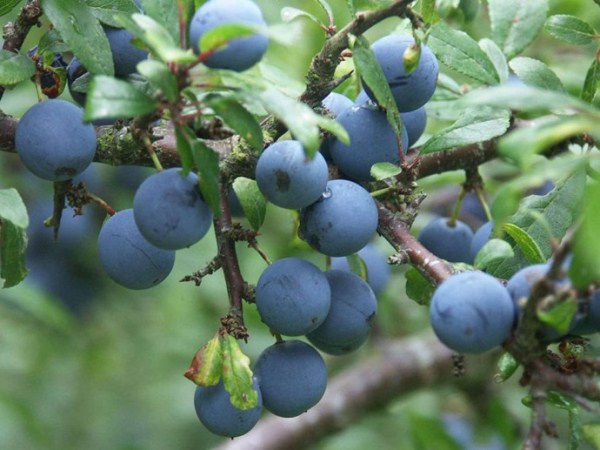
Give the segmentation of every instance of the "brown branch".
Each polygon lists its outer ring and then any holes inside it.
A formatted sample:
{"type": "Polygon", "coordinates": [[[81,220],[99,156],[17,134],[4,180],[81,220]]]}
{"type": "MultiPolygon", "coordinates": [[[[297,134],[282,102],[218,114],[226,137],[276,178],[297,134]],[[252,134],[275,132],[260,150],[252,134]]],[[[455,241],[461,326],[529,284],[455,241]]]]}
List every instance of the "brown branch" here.
{"type": "Polygon", "coordinates": [[[342,429],[355,422],[369,412],[379,409],[404,394],[430,386],[438,386],[442,383],[454,379],[452,372],[452,352],[431,335],[426,337],[413,337],[384,343],[376,355],[361,361],[358,365],[350,367],[331,380],[321,401],[306,413],[293,419],[287,419],[274,416],[263,418],[255,428],[246,435],[224,443],[218,448],[219,450],[254,449],[268,450],[283,449],[288,450],[306,448],[324,437],[342,429]]]}

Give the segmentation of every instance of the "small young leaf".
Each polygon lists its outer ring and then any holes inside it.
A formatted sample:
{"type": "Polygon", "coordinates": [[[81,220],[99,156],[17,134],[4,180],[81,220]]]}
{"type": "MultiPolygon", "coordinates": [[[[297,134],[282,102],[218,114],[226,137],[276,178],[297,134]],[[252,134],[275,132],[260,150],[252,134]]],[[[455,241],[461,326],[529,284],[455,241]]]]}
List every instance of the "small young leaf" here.
{"type": "Polygon", "coordinates": [[[101,75],[93,77],[88,87],[87,101],[85,106],[84,121],[90,121],[103,118],[109,118],[113,119],[122,118],[127,118],[144,115],[154,111],[157,106],[157,102],[135,87],[128,82],[111,77],[101,75]]]}
{"type": "Polygon", "coordinates": [[[547,403],[560,409],[573,413],[579,413],[579,405],[576,400],[567,395],[554,391],[549,391],[547,397],[547,403]]]}
{"type": "Polygon", "coordinates": [[[219,116],[224,120],[226,124],[234,130],[256,151],[261,151],[264,146],[262,132],[260,126],[254,116],[238,102],[234,98],[218,95],[206,97],[207,103],[215,112],[219,116]]]}
{"type": "Polygon", "coordinates": [[[219,154],[210,148],[201,140],[195,139],[192,143],[192,155],[196,166],[198,170],[200,190],[205,201],[214,213],[216,217],[220,217],[220,202],[219,179],[219,154]]]}
{"type": "Polygon", "coordinates": [[[508,79],[509,73],[507,61],[505,56],[502,51],[493,40],[486,38],[479,40],[479,45],[481,49],[485,52],[490,60],[494,66],[496,70],[500,84],[505,83],[508,79]]]}
{"type": "Polygon", "coordinates": [[[562,301],[548,311],[537,311],[537,317],[542,322],[549,325],[561,333],[566,333],[569,329],[573,318],[578,308],[578,303],[576,299],[569,298],[562,301]]]}
{"type": "Polygon", "coordinates": [[[55,28],[59,31],[62,38],[69,46],[85,67],[93,74],[114,75],[113,59],[108,40],[98,20],[83,2],[76,0],[44,0],[43,4],[44,12],[48,17],[55,28]]]}
{"type": "Polygon", "coordinates": [[[223,352],[221,346],[221,335],[218,333],[195,354],[190,367],[185,374],[186,377],[196,384],[204,387],[217,385],[221,378],[223,371],[223,352]]]}
{"type": "Polygon", "coordinates": [[[180,30],[179,20],[178,1],[168,0],[141,0],[141,3],[144,14],[163,26],[167,31],[172,42],[179,42],[180,30]]]}
{"type": "Polygon", "coordinates": [[[26,80],[33,76],[36,70],[35,64],[29,57],[6,50],[0,48],[0,85],[7,86],[15,85],[22,81],[26,80]]]}
{"type": "Polygon", "coordinates": [[[0,287],[8,288],[16,285],[24,279],[28,272],[25,266],[25,253],[27,242],[26,229],[29,221],[26,208],[20,196],[16,190],[11,188],[0,190],[0,287]]]}
{"type": "Polygon", "coordinates": [[[494,376],[495,381],[500,383],[507,380],[515,373],[519,366],[519,363],[515,359],[510,353],[504,353],[499,360],[497,364],[499,372],[494,376]]]}
{"type": "Polygon", "coordinates": [[[600,449],[600,423],[587,423],[589,424],[584,424],[582,428],[583,434],[585,438],[596,450],[600,449]]]}
{"type": "Polygon", "coordinates": [[[5,15],[9,13],[13,8],[21,2],[21,0],[5,0],[3,4],[0,4],[0,17],[5,15]]]}
{"type": "Polygon", "coordinates": [[[317,3],[323,10],[327,16],[328,20],[329,21],[333,23],[334,18],[334,14],[332,9],[328,2],[324,0],[315,0],[317,3]]]}
{"type": "Polygon", "coordinates": [[[389,178],[394,177],[402,173],[402,169],[394,164],[386,162],[383,162],[374,164],[371,168],[370,173],[374,180],[383,180],[389,178]]]}
{"type": "Polygon", "coordinates": [[[428,44],[440,62],[452,69],[472,79],[488,85],[494,85],[498,84],[500,80],[498,74],[494,65],[487,55],[471,37],[464,32],[453,29],[441,21],[433,27],[428,42],[428,44]]]}
{"type": "Polygon", "coordinates": [[[593,41],[597,33],[591,25],[575,16],[567,15],[554,15],[549,17],[545,24],[546,31],[554,37],[564,42],[575,45],[586,45],[593,41]]]}
{"type": "Polygon", "coordinates": [[[589,103],[593,101],[599,86],[600,82],[600,61],[598,57],[595,57],[590,66],[587,72],[581,94],[581,99],[589,103]]]}
{"type": "Polygon", "coordinates": [[[259,230],[265,220],[267,204],[266,200],[258,188],[256,181],[254,180],[243,177],[237,177],[233,183],[233,188],[242,207],[245,216],[254,230],[259,230]]]}
{"type": "Polygon", "coordinates": [[[155,60],[144,60],[137,64],[137,71],[149,81],[153,87],[160,90],[162,94],[168,101],[173,102],[177,101],[178,91],[177,79],[165,64],[155,60]]]}
{"type": "Polygon", "coordinates": [[[300,17],[305,17],[317,24],[321,26],[322,22],[314,15],[306,11],[293,7],[283,7],[280,14],[282,21],[286,22],[290,22],[300,17]]]}
{"type": "Polygon", "coordinates": [[[490,18],[492,29],[492,38],[502,49],[507,58],[510,59],[517,55],[530,45],[540,32],[545,22],[548,8],[548,0],[488,0],[490,18]]]}
{"type": "Polygon", "coordinates": [[[527,85],[537,87],[548,90],[552,90],[560,92],[565,92],[565,89],[562,83],[558,77],[547,65],[540,61],[529,57],[516,57],[510,61],[509,65],[516,75],[527,85]]]}
{"type": "Polygon", "coordinates": [[[540,248],[533,238],[524,230],[517,225],[510,223],[503,224],[503,229],[515,242],[527,260],[532,264],[541,263],[545,262],[547,258],[545,257],[540,248]]]}
{"type": "Polygon", "coordinates": [[[434,288],[428,280],[415,268],[412,267],[408,269],[405,275],[406,281],[406,293],[409,298],[421,305],[429,305],[432,296],[434,292],[434,288]]]}
{"type": "Polygon", "coordinates": [[[506,110],[494,108],[487,108],[470,108],[464,111],[458,120],[451,126],[443,129],[440,133],[431,137],[423,146],[421,150],[421,154],[425,154],[455,148],[461,146],[482,142],[504,134],[510,125],[510,113],[506,110]]]}
{"type": "Polygon", "coordinates": [[[223,380],[225,388],[230,395],[230,402],[237,408],[243,410],[254,408],[258,403],[258,394],[253,387],[253,375],[250,366],[250,360],[241,350],[237,340],[228,334],[224,334],[221,338],[221,345],[223,357],[223,380]]]}
{"type": "Polygon", "coordinates": [[[474,263],[474,267],[482,271],[494,262],[513,257],[514,255],[514,251],[509,243],[501,239],[490,239],[480,250],[476,256],[474,263]]]}

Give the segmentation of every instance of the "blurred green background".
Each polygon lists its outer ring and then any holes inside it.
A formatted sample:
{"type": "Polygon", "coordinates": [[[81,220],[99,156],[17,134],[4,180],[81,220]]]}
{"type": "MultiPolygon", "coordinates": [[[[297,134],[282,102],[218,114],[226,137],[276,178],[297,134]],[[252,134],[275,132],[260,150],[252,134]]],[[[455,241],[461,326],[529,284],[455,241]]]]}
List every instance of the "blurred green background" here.
{"type": "MultiPolygon", "coordinates": [[[[25,199],[31,219],[30,277],[20,286],[0,291],[0,449],[209,449],[221,441],[206,431],[195,417],[193,402],[194,385],[182,376],[197,349],[212,337],[228,307],[225,287],[221,272],[205,279],[200,288],[177,280],[202,267],[217,253],[214,239],[209,233],[199,244],[177,253],[176,265],[170,277],[158,287],[144,291],[129,291],[110,282],[97,265],[96,237],[104,216],[98,207],[88,206],[83,217],[71,218],[70,210],[65,210],[65,223],[57,243],[51,240],[51,230],[42,228],[41,221],[51,213],[52,185],[26,174],[15,155],[0,154],[0,188],[16,187],[25,199]]],[[[524,393],[513,380],[504,386],[491,385],[485,379],[480,386],[445,386],[407,396],[314,447],[321,449],[408,449],[446,448],[432,445],[431,436],[443,412],[454,413],[471,421],[481,442],[500,436],[504,448],[518,448],[516,436],[525,432],[529,413],[519,402],[524,393]],[[490,401],[481,402],[483,392],[490,401]]],[[[428,329],[425,310],[406,298],[402,270],[394,269],[393,279],[380,301],[380,332],[390,336],[406,336],[428,329]]],[[[578,91],[595,50],[594,46],[578,47],[564,46],[543,33],[526,55],[537,57],[549,65],[573,93],[578,91]]],[[[288,31],[297,34],[292,50],[272,43],[265,61],[302,81],[310,60],[324,42],[324,34],[315,23],[302,19],[288,31]]],[[[118,168],[95,164],[82,176],[89,188],[118,209],[131,207],[135,187],[151,169],[118,168]]],[[[270,206],[259,241],[272,260],[291,255],[305,257],[324,269],[325,260],[293,237],[294,216],[290,212],[270,206]]],[[[253,305],[245,308],[251,339],[242,349],[253,359],[274,340],[259,320],[253,305]]],[[[20,117],[36,100],[33,83],[25,83],[5,93],[0,110],[20,117]]],[[[574,13],[600,29],[600,8],[591,0],[551,1],[551,13],[574,13]]],[[[322,11],[311,1],[260,0],[260,5],[269,23],[280,23],[280,9],[285,6],[301,7],[324,19],[322,11]]],[[[243,273],[247,281],[254,284],[265,266],[258,254],[241,243],[238,248],[243,273]]],[[[477,39],[490,35],[484,2],[476,20],[465,25],[458,16],[451,21],[477,39]]],[[[375,344],[370,343],[354,355],[329,360],[331,375],[371,353],[375,344]]],[[[345,0],[330,0],[340,28],[349,20],[345,0]]],[[[453,174],[422,181],[434,198],[439,183],[462,179],[453,174]]],[[[399,20],[390,19],[368,33],[372,40],[399,26],[399,20]]],[[[22,49],[33,47],[43,30],[33,31],[22,49]]],[[[376,244],[388,255],[392,248],[380,239],[376,244]]],[[[0,18],[1,25],[14,18],[13,14],[0,18]]],[[[417,226],[430,217],[426,211],[417,226]]],[[[430,121],[430,129],[444,125],[430,121]]],[[[567,415],[558,415],[556,419],[564,423],[567,415]]],[[[340,89],[352,92],[352,85],[340,89]]],[[[493,165],[488,172],[502,169],[493,165]]]]}

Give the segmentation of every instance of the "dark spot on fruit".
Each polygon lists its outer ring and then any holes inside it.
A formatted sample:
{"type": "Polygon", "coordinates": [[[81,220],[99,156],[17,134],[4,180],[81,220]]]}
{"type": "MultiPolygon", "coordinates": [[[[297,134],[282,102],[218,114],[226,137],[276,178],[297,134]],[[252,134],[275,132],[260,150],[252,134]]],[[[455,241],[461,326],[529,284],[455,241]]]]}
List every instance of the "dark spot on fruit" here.
{"type": "Polygon", "coordinates": [[[290,187],[290,178],[287,172],[286,172],[282,170],[277,170],[275,171],[276,181],[277,187],[279,191],[284,192],[288,191],[290,187]]]}

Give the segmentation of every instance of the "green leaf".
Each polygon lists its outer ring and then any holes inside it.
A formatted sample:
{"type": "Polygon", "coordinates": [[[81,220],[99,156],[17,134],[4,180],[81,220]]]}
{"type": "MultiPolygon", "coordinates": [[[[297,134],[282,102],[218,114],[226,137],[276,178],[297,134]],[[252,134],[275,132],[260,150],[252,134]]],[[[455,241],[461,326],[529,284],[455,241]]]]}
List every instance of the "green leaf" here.
{"type": "Polygon", "coordinates": [[[401,136],[403,127],[402,120],[395,101],[389,84],[368,42],[364,36],[360,36],[356,38],[351,46],[353,53],[353,61],[362,79],[371,90],[375,96],[379,105],[385,109],[388,121],[393,128],[396,136],[401,136]]]}
{"type": "Polygon", "coordinates": [[[346,0],[346,2],[348,9],[350,13],[353,18],[356,17],[356,8],[354,2],[354,0],[346,0]]]}
{"type": "Polygon", "coordinates": [[[529,86],[496,86],[472,90],[462,98],[461,102],[466,105],[491,106],[501,108],[506,108],[518,111],[529,112],[552,111],[558,110],[573,109],[585,112],[594,115],[598,114],[597,110],[590,105],[577,98],[561,92],[551,91],[529,86]]]}
{"type": "Polygon", "coordinates": [[[576,400],[567,395],[554,391],[549,391],[547,394],[547,403],[553,406],[566,411],[573,413],[579,413],[579,406],[576,400]]]}
{"type": "Polygon", "coordinates": [[[449,127],[445,128],[439,133],[431,137],[422,147],[421,154],[425,154],[454,148],[484,141],[503,135],[510,126],[510,113],[506,110],[494,108],[470,108],[464,111],[460,117],[454,124],[449,127]]]}
{"type": "Polygon", "coordinates": [[[441,18],[437,12],[435,7],[436,5],[436,0],[423,0],[419,2],[419,6],[421,14],[425,22],[433,24],[437,23],[441,18]]]}
{"type": "Polygon", "coordinates": [[[223,357],[223,380],[225,388],[229,393],[231,403],[237,408],[243,410],[254,408],[258,403],[258,393],[253,388],[253,375],[250,366],[250,360],[241,350],[237,340],[227,334],[221,337],[221,345],[223,357]]]}
{"type": "Polygon", "coordinates": [[[5,0],[3,4],[0,4],[0,17],[5,15],[7,14],[16,6],[22,1],[20,0],[5,0]]]}
{"type": "Polygon", "coordinates": [[[215,112],[219,116],[223,119],[226,124],[234,130],[256,151],[261,151],[264,146],[262,132],[259,124],[253,115],[237,101],[234,98],[218,95],[206,97],[206,102],[215,112]]]}
{"type": "Polygon", "coordinates": [[[510,223],[503,224],[503,230],[511,237],[523,254],[526,259],[532,264],[543,263],[547,259],[542,252],[542,251],[534,239],[524,230],[517,225],[510,223]]]}
{"type": "Polygon", "coordinates": [[[180,157],[181,164],[184,174],[188,174],[192,169],[194,165],[194,158],[192,149],[193,143],[197,139],[192,129],[186,126],[187,127],[179,127],[175,128],[175,133],[178,153],[180,157]]]}
{"type": "Polygon", "coordinates": [[[558,77],[547,65],[540,61],[529,57],[516,57],[510,61],[509,65],[514,72],[525,84],[543,89],[561,92],[565,92],[565,89],[561,81],[558,77]]]}
{"type": "Polygon", "coordinates": [[[487,55],[471,37],[464,32],[453,29],[441,21],[433,27],[429,37],[428,44],[440,62],[447,66],[447,67],[483,84],[494,85],[498,84],[500,80],[498,74],[494,65],[487,55]]]}
{"type": "Polygon", "coordinates": [[[162,25],[167,32],[172,42],[179,42],[180,33],[179,26],[178,5],[178,1],[170,0],[141,0],[141,4],[145,15],[153,19],[162,25]]]}
{"type": "Polygon", "coordinates": [[[598,223],[600,223],[600,185],[596,182],[587,185],[585,189],[585,195],[582,203],[583,207],[581,212],[582,222],[576,232],[573,245],[573,258],[569,270],[569,277],[576,288],[586,288],[590,283],[600,281],[600,239],[598,239],[598,223]]]}
{"type": "Polygon", "coordinates": [[[357,254],[353,254],[345,257],[347,261],[351,272],[363,279],[363,280],[368,281],[368,269],[363,259],[357,254]]]}
{"type": "Polygon", "coordinates": [[[492,29],[492,38],[502,49],[509,60],[520,53],[532,43],[542,29],[545,21],[548,8],[548,0],[488,0],[490,18],[492,29]]]}
{"type": "Polygon", "coordinates": [[[195,62],[197,58],[192,49],[183,50],[179,47],[178,42],[174,39],[166,28],[159,22],[146,15],[135,13],[131,17],[123,16],[118,16],[116,19],[121,25],[129,30],[133,36],[145,43],[156,55],[159,59],[165,62],[174,62],[183,64],[195,62]]]}
{"type": "Polygon", "coordinates": [[[324,0],[315,0],[317,3],[325,13],[327,15],[328,21],[329,21],[333,22],[334,18],[334,14],[332,9],[328,2],[324,0]]]}
{"type": "Polygon", "coordinates": [[[94,16],[103,23],[113,27],[119,27],[119,23],[115,19],[115,15],[128,15],[139,12],[139,10],[132,0],[85,0],[85,2],[94,16]]]}
{"type": "MultiPolygon", "coordinates": [[[[37,51],[39,54],[43,54],[47,53],[51,55],[54,60],[54,53],[61,53],[69,51],[70,49],[68,45],[64,43],[60,34],[56,29],[50,29],[41,37],[39,42],[37,51]]],[[[50,64],[53,62],[51,60],[50,64]]]]}
{"type": "Polygon", "coordinates": [[[435,289],[431,284],[418,270],[411,266],[405,274],[406,282],[406,293],[409,298],[421,305],[429,305],[430,301],[435,289]]]}
{"type": "Polygon", "coordinates": [[[581,99],[589,103],[593,101],[599,86],[600,82],[600,61],[597,55],[592,62],[587,72],[581,94],[581,99]]]}
{"type": "Polygon", "coordinates": [[[26,208],[20,196],[16,190],[11,188],[0,190],[0,287],[8,288],[17,285],[24,279],[27,274],[27,270],[25,266],[25,253],[27,242],[26,229],[29,221],[26,208]]]}
{"type": "Polygon", "coordinates": [[[305,17],[317,24],[321,26],[323,25],[321,20],[314,15],[306,11],[293,7],[283,7],[280,14],[282,21],[287,22],[293,21],[299,17],[305,17]]]}
{"type": "MultiPolygon", "coordinates": [[[[550,257],[553,249],[552,242],[561,240],[567,230],[574,222],[579,215],[586,179],[585,160],[577,159],[572,160],[560,159],[547,164],[558,173],[568,173],[564,179],[559,181],[551,192],[544,196],[531,195],[522,200],[517,212],[507,222],[517,226],[528,234],[541,250],[544,260],[550,257]]],[[[515,256],[493,264],[488,267],[488,273],[500,278],[508,279],[517,271],[530,263],[519,246],[512,239],[506,238],[513,247],[515,256]]],[[[505,222],[506,213],[512,209],[512,199],[521,199],[523,194],[523,188],[516,183],[516,188],[510,183],[499,190],[492,206],[492,215],[496,224],[505,222]]],[[[537,181],[542,182],[547,173],[539,174],[537,181]]]]}
{"type": "Polygon", "coordinates": [[[103,118],[111,118],[111,119],[135,117],[150,113],[155,110],[158,104],[155,100],[139,90],[129,83],[112,77],[104,76],[94,76],[89,84],[87,98],[84,114],[84,121],[90,121],[103,118]]]}
{"type": "Polygon", "coordinates": [[[499,360],[497,364],[499,372],[494,376],[495,381],[499,383],[508,380],[516,371],[520,365],[510,353],[504,353],[499,360]]]}
{"type": "Polygon", "coordinates": [[[257,29],[256,27],[246,24],[223,24],[225,25],[220,25],[208,31],[201,36],[199,43],[199,47],[203,53],[212,53],[227,46],[230,41],[238,38],[250,36],[256,33],[257,29]]]}
{"type": "Polygon", "coordinates": [[[500,83],[501,84],[505,83],[508,79],[509,73],[507,61],[502,51],[493,40],[486,38],[479,40],[479,46],[486,54],[494,66],[500,83]]]}
{"type": "Polygon", "coordinates": [[[266,214],[267,204],[266,200],[260,191],[255,180],[243,177],[237,177],[233,183],[233,188],[237,196],[243,210],[245,216],[254,230],[259,230],[264,222],[266,214]]]}
{"type": "Polygon", "coordinates": [[[552,15],[547,20],[545,26],[547,32],[557,39],[570,44],[577,45],[585,45],[591,43],[596,36],[596,32],[591,25],[575,16],[569,15],[552,15]]]}
{"type": "Polygon", "coordinates": [[[480,0],[460,0],[459,7],[464,17],[465,21],[469,22],[475,19],[479,13],[480,7],[480,0]]]}
{"type": "Polygon", "coordinates": [[[175,102],[178,97],[178,87],[176,78],[165,64],[155,60],[144,60],[137,64],[137,71],[148,80],[153,87],[159,90],[166,99],[170,102],[175,102]]]}
{"type": "Polygon", "coordinates": [[[569,329],[574,316],[578,308],[578,303],[576,299],[569,298],[560,302],[551,309],[547,311],[537,311],[537,316],[541,322],[549,325],[561,333],[566,333],[569,329]]]}
{"type": "Polygon", "coordinates": [[[589,423],[582,426],[583,435],[588,442],[597,450],[600,449],[600,423],[589,423]]]}
{"type": "Polygon", "coordinates": [[[480,270],[483,270],[491,264],[514,256],[514,252],[511,245],[507,242],[501,239],[490,239],[480,250],[476,256],[474,263],[474,267],[480,270]]]}
{"type": "Polygon", "coordinates": [[[428,417],[424,415],[412,413],[409,417],[409,427],[412,444],[410,448],[417,449],[456,450],[461,450],[461,446],[457,442],[443,423],[440,417],[428,417]]]}
{"type": "Polygon", "coordinates": [[[44,11],[54,26],[60,33],[62,38],[69,46],[85,67],[93,74],[114,75],[114,69],[112,55],[108,41],[100,23],[83,2],[78,0],[43,0],[44,11]]]}
{"type": "Polygon", "coordinates": [[[402,169],[394,164],[386,162],[374,163],[369,171],[374,180],[383,180],[389,178],[394,177],[402,173],[402,169]]]}
{"type": "Polygon", "coordinates": [[[597,129],[597,120],[581,115],[572,115],[568,116],[551,116],[536,121],[532,126],[514,130],[501,139],[498,146],[499,155],[525,170],[530,169],[536,160],[536,155],[569,138],[597,129]]]}
{"type": "Polygon", "coordinates": [[[223,372],[223,351],[221,346],[222,338],[218,332],[213,338],[198,351],[194,357],[190,368],[186,373],[186,377],[196,384],[204,387],[213,386],[218,384],[223,372]]]}
{"type": "Polygon", "coordinates": [[[205,201],[217,217],[220,216],[220,202],[219,179],[219,154],[213,150],[200,140],[196,139],[192,143],[192,153],[195,165],[198,169],[200,190],[205,201]]]}
{"type": "Polygon", "coordinates": [[[28,79],[34,75],[36,70],[35,64],[29,57],[3,49],[0,49],[0,85],[7,86],[11,86],[28,79]]]}

